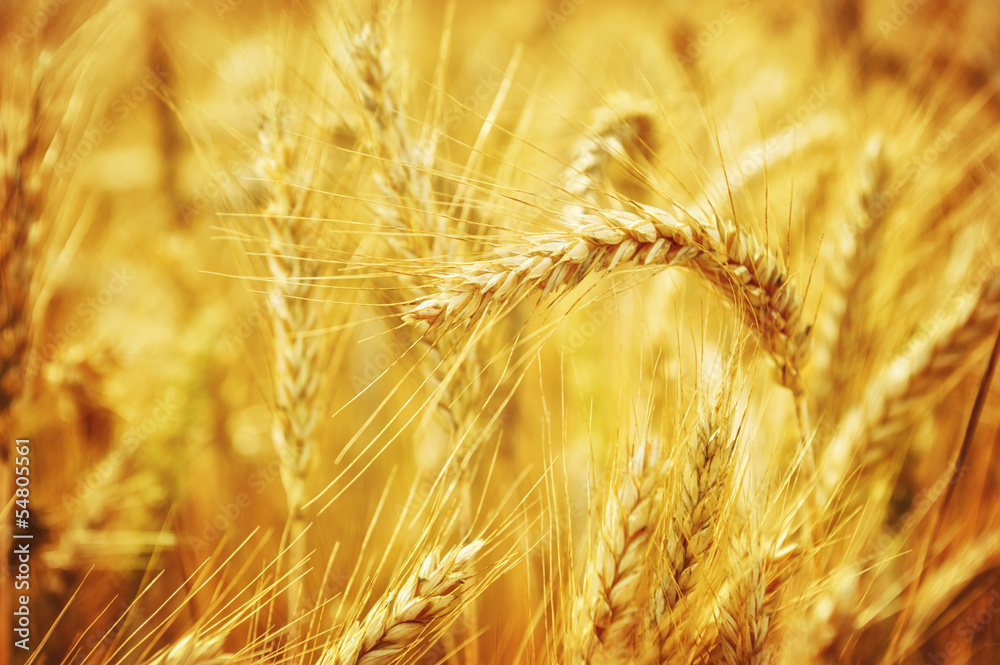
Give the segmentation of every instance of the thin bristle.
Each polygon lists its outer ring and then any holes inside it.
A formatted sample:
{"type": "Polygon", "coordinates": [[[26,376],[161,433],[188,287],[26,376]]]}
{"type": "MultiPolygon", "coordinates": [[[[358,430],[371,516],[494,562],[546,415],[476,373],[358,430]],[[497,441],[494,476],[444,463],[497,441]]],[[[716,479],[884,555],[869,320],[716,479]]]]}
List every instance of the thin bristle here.
{"type": "Polygon", "coordinates": [[[221,653],[225,640],[224,635],[205,637],[193,633],[184,636],[174,645],[158,656],[144,663],[144,665],[221,665],[233,660],[233,655],[221,653]]]}

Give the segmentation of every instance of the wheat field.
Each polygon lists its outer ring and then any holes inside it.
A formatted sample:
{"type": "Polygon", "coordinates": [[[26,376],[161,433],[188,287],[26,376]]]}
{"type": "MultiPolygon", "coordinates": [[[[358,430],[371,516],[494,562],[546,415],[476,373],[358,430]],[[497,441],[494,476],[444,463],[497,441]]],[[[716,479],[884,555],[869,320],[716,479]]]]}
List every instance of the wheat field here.
{"type": "Polygon", "coordinates": [[[1000,6],[990,0],[673,1],[545,0],[203,0],[28,0],[0,3],[0,279],[1,663],[126,665],[642,663],[935,665],[1000,662],[1000,388],[992,378],[1000,347],[1000,6]]]}

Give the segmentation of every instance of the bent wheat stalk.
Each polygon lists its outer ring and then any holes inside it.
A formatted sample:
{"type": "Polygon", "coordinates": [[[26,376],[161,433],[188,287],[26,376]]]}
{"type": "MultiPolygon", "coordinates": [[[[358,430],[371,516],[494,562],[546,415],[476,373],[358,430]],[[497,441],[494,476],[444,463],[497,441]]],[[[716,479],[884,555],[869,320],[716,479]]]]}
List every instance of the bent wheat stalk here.
{"type": "Polygon", "coordinates": [[[802,303],[788,277],[786,264],[743,228],[718,216],[710,219],[699,218],[675,204],[671,211],[638,204],[635,212],[602,211],[594,215],[579,215],[567,220],[569,230],[526,237],[524,242],[502,247],[495,257],[456,266],[453,272],[439,279],[437,294],[419,300],[404,319],[422,325],[425,336],[468,325],[481,317],[504,312],[529,295],[537,295],[540,300],[578,285],[589,275],[608,273],[625,264],[657,268],[684,266],[694,270],[744,311],[748,325],[755,330],[779,368],[782,384],[800,392],[799,372],[807,349],[808,329],[802,326],[802,303]]]}

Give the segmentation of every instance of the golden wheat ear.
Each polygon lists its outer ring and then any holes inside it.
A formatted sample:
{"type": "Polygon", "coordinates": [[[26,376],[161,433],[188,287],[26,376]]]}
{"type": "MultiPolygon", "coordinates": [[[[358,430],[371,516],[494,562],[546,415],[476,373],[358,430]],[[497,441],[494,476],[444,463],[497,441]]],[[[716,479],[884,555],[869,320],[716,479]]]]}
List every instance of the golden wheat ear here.
{"type": "Polygon", "coordinates": [[[606,500],[604,516],[597,533],[597,541],[587,560],[582,588],[573,605],[572,625],[567,635],[569,641],[568,648],[572,662],[626,662],[634,649],[640,620],[641,592],[646,577],[651,538],[662,516],[664,474],[662,443],[651,438],[635,443],[624,468],[617,473],[611,493],[606,500]]]}
{"type": "Polygon", "coordinates": [[[470,584],[477,572],[468,568],[484,545],[484,541],[478,540],[467,545],[444,551],[435,548],[395,587],[382,596],[361,620],[350,627],[345,634],[325,650],[320,660],[321,665],[377,665],[400,662],[403,656],[414,658],[446,630],[475,592],[477,585],[470,584]]]}
{"type": "Polygon", "coordinates": [[[675,657],[678,650],[683,649],[687,638],[676,632],[684,627],[684,614],[695,614],[697,609],[690,601],[696,585],[703,578],[708,560],[714,557],[721,544],[719,536],[726,532],[719,523],[725,506],[731,501],[733,494],[736,437],[734,403],[735,364],[730,363],[727,381],[720,381],[699,393],[697,422],[686,446],[679,454],[672,507],[666,525],[659,576],[653,588],[647,612],[647,620],[650,625],[650,645],[658,658],[669,659],[675,657]]]}
{"type": "Polygon", "coordinates": [[[802,391],[799,371],[807,351],[808,330],[802,323],[802,303],[789,279],[785,263],[745,229],[720,217],[708,218],[696,216],[676,205],[672,210],[639,205],[636,212],[605,211],[573,218],[570,231],[537,235],[523,243],[500,247],[495,258],[458,265],[438,283],[438,294],[420,300],[405,318],[420,327],[429,336],[470,324],[483,317],[505,313],[528,296],[543,299],[581,284],[589,275],[608,273],[626,264],[661,269],[684,265],[721,290],[745,315],[748,325],[759,334],[762,342],[779,367],[782,382],[797,391],[802,391]]]}
{"type": "Polygon", "coordinates": [[[862,400],[847,411],[823,458],[819,490],[825,499],[847,489],[845,483],[858,482],[858,499],[886,480],[884,467],[896,452],[892,445],[900,434],[923,416],[927,407],[932,406],[970,364],[980,357],[1000,320],[1000,271],[994,271],[978,288],[968,290],[933,320],[940,322],[933,329],[919,332],[910,342],[907,349],[886,366],[870,383],[862,400]]]}
{"type": "Polygon", "coordinates": [[[852,378],[844,371],[845,363],[835,362],[863,343],[861,332],[863,314],[870,305],[873,265],[876,255],[876,241],[888,215],[888,208],[879,201],[890,180],[890,163],[883,135],[875,134],[868,139],[859,156],[847,203],[831,233],[833,250],[824,285],[823,304],[816,320],[810,374],[810,393],[815,404],[823,405],[829,413],[831,404],[838,407],[844,390],[852,378]]]}
{"type": "Polygon", "coordinates": [[[430,257],[447,255],[446,216],[436,214],[432,176],[435,158],[433,145],[423,145],[413,138],[403,99],[403,77],[386,44],[385,26],[368,21],[345,36],[344,40],[349,44],[346,56],[333,62],[341,79],[354,96],[364,128],[364,144],[372,158],[365,161],[372,168],[374,181],[382,199],[371,206],[386,230],[382,236],[398,256],[419,262],[430,257]]]}
{"type": "Polygon", "coordinates": [[[651,153],[655,147],[654,129],[656,122],[656,105],[650,100],[638,100],[629,95],[621,93],[612,96],[607,105],[597,110],[585,136],[574,145],[570,163],[563,173],[561,187],[572,202],[563,207],[563,215],[571,219],[590,210],[605,208],[613,200],[603,192],[608,187],[609,167],[615,162],[623,163],[651,153]]]}
{"type": "Polygon", "coordinates": [[[738,571],[728,593],[723,598],[719,605],[718,628],[724,659],[727,665],[763,665],[768,662],[768,640],[773,608],[767,601],[767,590],[772,581],[767,556],[763,551],[759,539],[748,533],[738,538],[736,549],[738,571]]]}

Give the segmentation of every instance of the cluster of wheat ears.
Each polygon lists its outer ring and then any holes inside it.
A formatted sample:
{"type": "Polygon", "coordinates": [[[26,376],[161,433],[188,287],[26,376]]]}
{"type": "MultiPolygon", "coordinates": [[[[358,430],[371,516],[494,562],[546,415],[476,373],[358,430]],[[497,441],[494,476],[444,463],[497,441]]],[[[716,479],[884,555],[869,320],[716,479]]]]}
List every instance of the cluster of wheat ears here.
{"type": "Polygon", "coordinates": [[[990,385],[1000,346],[1000,10],[993,3],[725,0],[705,3],[506,0],[498,3],[215,0],[203,3],[92,0],[7,3],[0,9],[0,278],[0,425],[4,466],[1,662],[196,665],[231,663],[726,663],[986,663],[1000,658],[1000,391],[990,385]],[[14,592],[12,443],[31,439],[31,649],[15,647],[10,629],[14,592]]]}

